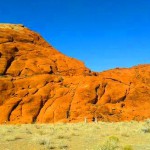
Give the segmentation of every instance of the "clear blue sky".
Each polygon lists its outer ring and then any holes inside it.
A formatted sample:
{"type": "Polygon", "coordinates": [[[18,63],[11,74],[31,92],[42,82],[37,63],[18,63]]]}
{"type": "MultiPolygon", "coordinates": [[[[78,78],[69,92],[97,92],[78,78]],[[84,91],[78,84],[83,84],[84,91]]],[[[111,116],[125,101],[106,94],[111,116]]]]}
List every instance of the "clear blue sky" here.
{"type": "Polygon", "coordinates": [[[85,62],[86,66],[90,68],[95,71],[99,71],[106,70],[111,68],[120,67],[128,67],[139,64],[150,63],[150,0],[2,0],[0,6],[0,23],[21,23],[33,30],[39,33],[50,43],[57,49],[63,53],[69,56],[76,58],[85,62]]]}

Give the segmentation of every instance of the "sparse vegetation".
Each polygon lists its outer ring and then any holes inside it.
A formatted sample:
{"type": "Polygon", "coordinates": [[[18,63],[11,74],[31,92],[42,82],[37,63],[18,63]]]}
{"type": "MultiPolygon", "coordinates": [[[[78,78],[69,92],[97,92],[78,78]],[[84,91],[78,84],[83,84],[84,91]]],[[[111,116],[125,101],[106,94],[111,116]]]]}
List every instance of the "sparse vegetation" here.
{"type": "Polygon", "coordinates": [[[139,150],[150,149],[150,145],[149,140],[150,140],[149,127],[149,121],[141,122],[134,121],[130,122],[106,123],[105,122],[91,123],[80,123],[72,124],[74,123],[66,124],[62,123],[56,124],[44,124],[10,125],[0,125],[0,148],[6,150],[4,149],[19,150],[48,150],[52,149],[59,150],[113,150],[139,150]]]}

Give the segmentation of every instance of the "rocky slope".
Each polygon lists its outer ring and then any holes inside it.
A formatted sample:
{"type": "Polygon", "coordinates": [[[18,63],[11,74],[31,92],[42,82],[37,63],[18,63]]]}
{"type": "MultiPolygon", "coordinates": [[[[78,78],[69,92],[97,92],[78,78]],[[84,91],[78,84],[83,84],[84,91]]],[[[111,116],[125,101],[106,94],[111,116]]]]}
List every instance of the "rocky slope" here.
{"type": "Polygon", "coordinates": [[[84,121],[85,117],[89,121],[93,121],[94,117],[102,121],[113,121],[136,120],[143,120],[150,117],[150,64],[136,66],[129,69],[125,68],[118,68],[99,73],[92,72],[84,66],[84,63],[75,59],[66,56],[57,51],[50,45],[38,34],[28,29],[22,25],[4,24],[0,24],[0,123],[31,123],[35,122],[40,123],[69,122],[75,122],[84,121]]]}

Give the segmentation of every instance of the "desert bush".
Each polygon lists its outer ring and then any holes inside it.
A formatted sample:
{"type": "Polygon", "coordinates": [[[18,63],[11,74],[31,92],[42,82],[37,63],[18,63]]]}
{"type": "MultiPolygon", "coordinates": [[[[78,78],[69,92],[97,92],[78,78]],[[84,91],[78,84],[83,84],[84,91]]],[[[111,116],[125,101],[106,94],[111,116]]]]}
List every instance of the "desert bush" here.
{"type": "Polygon", "coordinates": [[[145,123],[150,125],[150,119],[146,119],[148,120],[145,120],[145,123]]]}
{"type": "Polygon", "coordinates": [[[150,119],[149,119],[145,121],[141,129],[142,132],[146,133],[150,133],[150,119]]]}
{"type": "Polygon", "coordinates": [[[59,135],[55,138],[60,139],[69,139],[69,136],[65,135],[59,135]]]}
{"type": "Polygon", "coordinates": [[[9,134],[13,132],[14,128],[13,126],[9,126],[5,127],[6,126],[1,126],[1,130],[0,131],[1,135],[5,135],[9,134]]]}
{"type": "Polygon", "coordinates": [[[4,141],[9,141],[7,142],[11,141],[15,141],[21,139],[22,139],[22,137],[17,135],[15,136],[11,135],[13,136],[9,135],[4,137],[4,141]]]}
{"type": "Polygon", "coordinates": [[[127,128],[123,129],[121,129],[119,133],[121,133],[119,134],[124,137],[128,137],[132,134],[130,133],[129,133],[127,128]]]}
{"type": "Polygon", "coordinates": [[[42,147],[43,145],[46,150],[55,149],[57,148],[53,142],[51,142],[48,136],[43,136],[45,137],[40,136],[38,137],[37,137],[33,139],[36,143],[37,144],[41,145],[42,147]]]}
{"type": "Polygon", "coordinates": [[[46,149],[51,150],[49,149],[54,149],[58,148],[53,145],[48,145],[47,144],[46,149]]]}
{"type": "Polygon", "coordinates": [[[37,134],[42,135],[47,135],[47,131],[46,133],[44,129],[44,132],[43,130],[39,130],[37,133],[37,134]]]}
{"type": "Polygon", "coordinates": [[[79,133],[75,132],[71,131],[73,132],[69,132],[69,135],[72,136],[79,136],[79,133]]]}
{"type": "Polygon", "coordinates": [[[127,145],[123,147],[123,150],[133,150],[132,146],[131,145],[127,145]]]}
{"type": "Polygon", "coordinates": [[[35,136],[37,137],[34,137],[33,142],[34,140],[37,144],[42,145],[49,145],[50,143],[50,141],[48,137],[39,136],[35,136]]]}
{"type": "Polygon", "coordinates": [[[61,142],[57,143],[57,148],[65,150],[69,148],[68,145],[68,143],[63,141],[64,142],[61,142]]]}
{"type": "Polygon", "coordinates": [[[42,127],[40,125],[36,124],[33,126],[37,129],[40,129],[42,127]]]}
{"type": "Polygon", "coordinates": [[[26,127],[25,133],[30,134],[32,134],[32,132],[27,128],[26,127]]]}
{"type": "Polygon", "coordinates": [[[141,128],[141,131],[145,133],[150,133],[150,126],[145,126],[141,128]]]}
{"type": "Polygon", "coordinates": [[[117,150],[119,146],[118,147],[119,139],[117,137],[113,136],[109,137],[109,139],[104,143],[105,144],[101,146],[100,149],[101,150],[117,150]]]}

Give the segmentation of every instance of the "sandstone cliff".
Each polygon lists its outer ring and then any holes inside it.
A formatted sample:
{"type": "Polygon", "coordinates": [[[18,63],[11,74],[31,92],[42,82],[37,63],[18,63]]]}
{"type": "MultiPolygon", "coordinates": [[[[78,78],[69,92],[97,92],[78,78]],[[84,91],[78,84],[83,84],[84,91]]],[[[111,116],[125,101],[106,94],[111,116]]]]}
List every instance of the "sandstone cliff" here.
{"type": "Polygon", "coordinates": [[[66,56],[59,52],[50,45],[38,34],[28,29],[22,25],[4,24],[0,24],[0,123],[31,123],[35,122],[40,123],[69,122],[76,122],[83,121],[85,117],[89,121],[91,121],[95,118],[102,121],[113,121],[136,120],[143,120],[150,117],[150,65],[141,65],[130,68],[118,68],[99,73],[92,72],[84,66],[84,63],[75,59],[66,56]]]}

